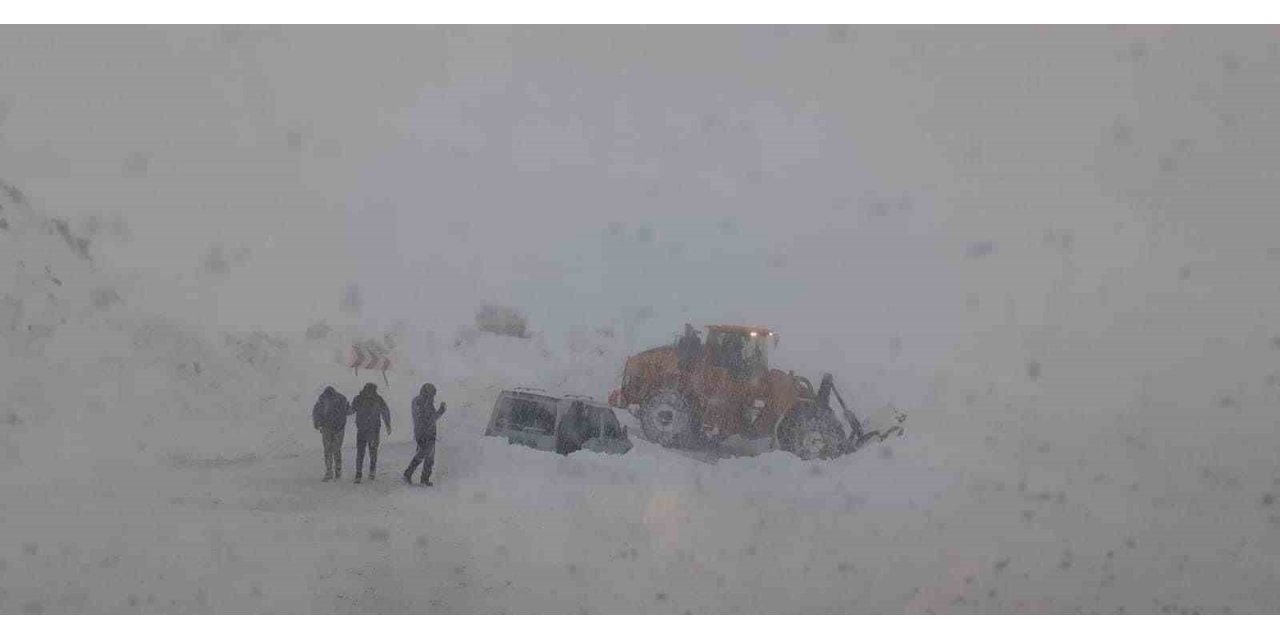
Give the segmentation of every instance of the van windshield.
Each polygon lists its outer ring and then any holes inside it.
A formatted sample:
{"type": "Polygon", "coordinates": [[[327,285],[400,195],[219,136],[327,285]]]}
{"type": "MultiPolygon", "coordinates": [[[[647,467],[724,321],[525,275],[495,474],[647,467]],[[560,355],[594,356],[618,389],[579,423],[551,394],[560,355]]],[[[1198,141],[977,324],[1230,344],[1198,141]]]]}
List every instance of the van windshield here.
{"type": "Polygon", "coordinates": [[[592,407],[591,411],[593,424],[594,422],[596,426],[596,433],[598,437],[609,438],[620,438],[620,427],[616,417],[612,410],[604,407],[592,407]]]}
{"type": "Polygon", "coordinates": [[[580,443],[592,438],[621,438],[621,428],[613,411],[606,407],[602,407],[575,402],[565,416],[564,421],[564,429],[569,437],[580,443]]]}

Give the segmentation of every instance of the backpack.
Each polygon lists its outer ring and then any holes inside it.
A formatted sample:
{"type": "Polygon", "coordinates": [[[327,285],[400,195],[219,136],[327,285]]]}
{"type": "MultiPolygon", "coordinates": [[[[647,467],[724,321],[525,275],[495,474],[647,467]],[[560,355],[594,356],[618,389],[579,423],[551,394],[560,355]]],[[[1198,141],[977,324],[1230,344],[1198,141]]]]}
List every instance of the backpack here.
{"type": "Polygon", "coordinates": [[[313,408],[313,426],[318,429],[325,427],[329,422],[330,415],[329,398],[322,396],[316,402],[313,408]]]}
{"type": "Polygon", "coordinates": [[[313,420],[317,428],[335,428],[345,422],[346,414],[340,415],[341,403],[340,398],[335,395],[327,395],[319,398],[313,410],[313,420]]]}

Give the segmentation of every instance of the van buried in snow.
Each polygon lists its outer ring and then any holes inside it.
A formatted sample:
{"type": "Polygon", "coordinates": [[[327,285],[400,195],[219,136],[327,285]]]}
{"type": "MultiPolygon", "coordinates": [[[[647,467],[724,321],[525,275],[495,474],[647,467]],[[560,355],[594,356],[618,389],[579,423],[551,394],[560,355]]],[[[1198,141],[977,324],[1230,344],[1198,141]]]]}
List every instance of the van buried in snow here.
{"type": "Polygon", "coordinates": [[[508,442],[567,455],[581,449],[612,454],[626,454],[632,446],[625,427],[619,423],[612,407],[588,397],[573,395],[554,395],[542,390],[524,387],[501,391],[495,404],[485,435],[507,438],[508,442]]]}

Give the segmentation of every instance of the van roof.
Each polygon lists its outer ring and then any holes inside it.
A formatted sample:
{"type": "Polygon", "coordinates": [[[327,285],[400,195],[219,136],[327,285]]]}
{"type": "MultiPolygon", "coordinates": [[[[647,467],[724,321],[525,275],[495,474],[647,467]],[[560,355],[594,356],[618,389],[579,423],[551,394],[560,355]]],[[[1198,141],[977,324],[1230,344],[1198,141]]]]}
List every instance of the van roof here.
{"type": "Polygon", "coordinates": [[[575,394],[554,393],[541,389],[526,387],[512,387],[514,388],[504,389],[502,393],[518,395],[540,397],[557,401],[580,401],[593,406],[608,407],[607,403],[588,396],[575,394]]]}

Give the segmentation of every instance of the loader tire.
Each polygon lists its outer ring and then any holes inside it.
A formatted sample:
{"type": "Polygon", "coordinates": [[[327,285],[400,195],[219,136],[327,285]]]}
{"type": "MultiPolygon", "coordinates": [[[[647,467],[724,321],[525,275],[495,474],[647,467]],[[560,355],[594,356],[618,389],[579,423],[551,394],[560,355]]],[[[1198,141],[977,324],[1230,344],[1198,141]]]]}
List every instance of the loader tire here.
{"type": "Polygon", "coordinates": [[[685,396],[674,389],[665,389],[658,392],[643,403],[639,411],[639,418],[645,438],[664,447],[679,447],[686,446],[698,429],[699,424],[691,403],[685,396]]]}
{"type": "Polygon", "coordinates": [[[816,408],[798,408],[795,414],[787,420],[779,436],[779,443],[781,448],[792,453],[803,460],[828,459],[840,456],[844,449],[845,439],[843,427],[832,412],[816,408]]]}

